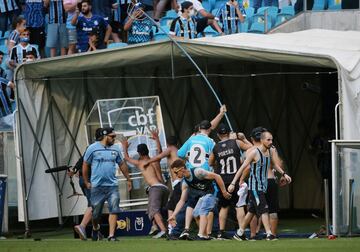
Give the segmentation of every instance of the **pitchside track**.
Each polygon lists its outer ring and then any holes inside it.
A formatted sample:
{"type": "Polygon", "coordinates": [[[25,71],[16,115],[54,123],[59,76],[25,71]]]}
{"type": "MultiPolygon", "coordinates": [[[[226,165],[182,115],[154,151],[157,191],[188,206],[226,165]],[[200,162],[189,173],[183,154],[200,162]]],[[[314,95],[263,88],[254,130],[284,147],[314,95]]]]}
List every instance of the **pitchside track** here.
{"type": "Polygon", "coordinates": [[[138,252],[142,251],[151,252],[182,252],[186,251],[213,252],[217,251],[226,252],[240,251],[249,252],[261,252],[259,251],[274,252],[288,251],[295,252],[305,251],[328,252],[334,251],[351,252],[360,252],[360,238],[339,238],[335,240],[321,239],[283,239],[276,241],[257,241],[253,242],[225,241],[177,241],[155,240],[148,238],[123,238],[118,242],[113,242],[101,241],[97,242],[87,241],[82,241],[71,239],[50,239],[42,238],[42,241],[12,239],[0,241],[0,251],[31,251],[38,252],[42,251],[51,252],[64,251],[69,252],[73,251],[78,252],[92,251],[96,252],[103,251],[114,251],[119,252],[123,251],[130,252],[138,252]]]}

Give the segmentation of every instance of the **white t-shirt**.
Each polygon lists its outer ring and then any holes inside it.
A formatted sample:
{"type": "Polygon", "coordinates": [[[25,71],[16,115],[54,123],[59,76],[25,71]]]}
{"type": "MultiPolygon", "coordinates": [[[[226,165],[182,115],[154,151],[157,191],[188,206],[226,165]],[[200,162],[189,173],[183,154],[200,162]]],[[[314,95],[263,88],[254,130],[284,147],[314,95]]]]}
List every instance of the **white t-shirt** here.
{"type": "Polygon", "coordinates": [[[181,3],[185,2],[186,1],[192,2],[193,4],[194,9],[195,11],[195,15],[197,15],[197,14],[200,10],[204,10],[204,7],[203,7],[201,2],[197,0],[177,0],[177,2],[179,6],[179,16],[181,13],[181,3]]]}

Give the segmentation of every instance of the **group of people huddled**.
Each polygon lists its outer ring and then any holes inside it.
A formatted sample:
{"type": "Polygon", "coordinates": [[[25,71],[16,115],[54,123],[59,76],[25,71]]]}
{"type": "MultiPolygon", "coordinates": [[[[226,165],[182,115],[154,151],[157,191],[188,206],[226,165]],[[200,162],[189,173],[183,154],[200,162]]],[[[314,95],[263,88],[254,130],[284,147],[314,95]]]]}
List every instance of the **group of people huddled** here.
{"type": "Polygon", "coordinates": [[[172,136],[167,138],[167,148],[162,150],[157,131],[152,131],[152,138],[158,149],[158,154],[153,157],[149,157],[149,150],[147,144],[139,144],[136,148],[139,156],[135,159],[129,156],[128,151],[129,143],[125,137],[121,137],[118,145],[115,141],[116,134],[113,128],[99,128],[96,132],[96,141],[88,147],[84,155],[69,176],[81,171],[80,184],[89,203],[82,222],[74,227],[81,239],[86,240],[86,226],[93,219],[92,240],[102,240],[103,236],[100,231],[100,218],[104,202],[108,201],[109,215],[109,241],[117,241],[115,234],[117,217],[120,213],[119,204],[120,200],[116,172],[119,167],[127,181],[128,189],[131,190],[132,186],[127,164],[132,164],[139,169],[148,187],[148,216],[153,225],[150,232],[154,238],[166,238],[170,240],[182,239],[187,240],[234,239],[238,240],[257,239],[261,221],[265,230],[264,239],[271,240],[277,239],[277,229],[279,205],[278,196],[278,183],[283,186],[291,182],[291,178],[284,171],[282,162],[273,144],[272,134],[266,129],[262,127],[255,127],[251,133],[251,141],[248,141],[244,134],[231,132],[230,127],[220,122],[226,112],[226,107],[222,106],[219,113],[211,122],[205,120],[196,125],[193,133],[190,137],[179,149],[176,138],[172,136]],[[227,231],[226,225],[230,208],[235,208],[238,228],[232,238],[227,231]],[[171,176],[171,188],[167,187],[159,162],[166,157],[171,176]],[[216,130],[219,140],[216,144],[209,136],[212,130],[216,130]],[[193,236],[190,229],[194,218],[196,222],[198,231],[193,236]],[[244,231],[250,223],[251,229],[251,235],[247,238],[244,231]],[[167,217],[162,214],[164,209],[167,209],[167,217]],[[276,172],[280,178],[277,182],[276,172]]]}

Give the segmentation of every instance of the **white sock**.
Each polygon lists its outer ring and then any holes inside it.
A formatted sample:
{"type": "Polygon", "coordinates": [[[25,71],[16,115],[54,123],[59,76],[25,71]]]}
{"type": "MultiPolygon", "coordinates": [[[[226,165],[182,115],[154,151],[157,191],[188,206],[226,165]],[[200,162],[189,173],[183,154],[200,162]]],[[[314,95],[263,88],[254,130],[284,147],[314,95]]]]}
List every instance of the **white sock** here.
{"type": "Polygon", "coordinates": [[[240,228],[237,230],[237,234],[240,236],[242,236],[244,232],[244,230],[240,228]]]}

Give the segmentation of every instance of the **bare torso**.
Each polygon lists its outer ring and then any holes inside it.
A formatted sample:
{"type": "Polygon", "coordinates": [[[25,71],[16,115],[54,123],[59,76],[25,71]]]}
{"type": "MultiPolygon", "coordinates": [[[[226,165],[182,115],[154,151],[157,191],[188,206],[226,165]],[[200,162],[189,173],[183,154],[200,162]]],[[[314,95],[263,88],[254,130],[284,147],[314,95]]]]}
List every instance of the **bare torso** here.
{"type": "Polygon", "coordinates": [[[178,148],[175,146],[169,146],[168,148],[170,151],[169,155],[167,157],[168,168],[170,172],[171,180],[173,181],[178,180],[177,176],[170,168],[172,163],[177,159],[178,159],[177,152],[178,152],[178,148]]]}
{"type": "Polygon", "coordinates": [[[156,184],[161,184],[161,182],[158,177],[157,174],[156,169],[157,169],[155,164],[152,163],[145,167],[144,166],[145,160],[139,160],[140,163],[138,167],[142,173],[143,176],[146,183],[150,186],[152,186],[156,184]]]}

